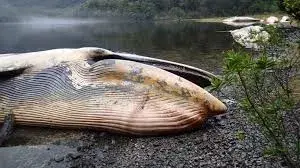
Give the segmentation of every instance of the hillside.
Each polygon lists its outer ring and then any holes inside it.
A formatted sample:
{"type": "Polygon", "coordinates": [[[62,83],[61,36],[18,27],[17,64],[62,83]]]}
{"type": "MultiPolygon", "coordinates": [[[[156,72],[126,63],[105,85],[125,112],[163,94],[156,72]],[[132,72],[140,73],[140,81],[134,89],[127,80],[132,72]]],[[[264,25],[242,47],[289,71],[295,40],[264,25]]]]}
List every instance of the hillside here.
{"type": "Polygon", "coordinates": [[[63,8],[70,7],[74,6],[79,5],[85,2],[87,0],[0,0],[1,7],[2,6],[15,7],[19,8],[32,7],[37,7],[46,8],[44,7],[51,8],[63,8]]]}
{"type": "Polygon", "coordinates": [[[79,9],[86,0],[0,0],[0,22],[8,22],[20,20],[20,18],[28,16],[73,16],[76,10],[79,9]]]}
{"type": "Polygon", "coordinates": [[[278,11],[277,0],[87,0],[83,6],[88,9],[101,13],[105,12],[119,15],[128,16],[131,18],[141,19],[142,20],[146,19],[165,18],[196,18],[218,16],[248,15],[267,12],[274,12],[278,11]]]}
{"type": "Polygon", "coordinates": [[[11,18],[17,16],[36,15],[59,16],[102,16],[109,17],[109,16],[130,18],[138,20],[166,19],[183,18],[196,18],[218,16],[228,16],[263,13],[266,12],[274,12],[278,11],[277,0],[0,0],[0,20],[10,20],[6,18],[11,18]]]}

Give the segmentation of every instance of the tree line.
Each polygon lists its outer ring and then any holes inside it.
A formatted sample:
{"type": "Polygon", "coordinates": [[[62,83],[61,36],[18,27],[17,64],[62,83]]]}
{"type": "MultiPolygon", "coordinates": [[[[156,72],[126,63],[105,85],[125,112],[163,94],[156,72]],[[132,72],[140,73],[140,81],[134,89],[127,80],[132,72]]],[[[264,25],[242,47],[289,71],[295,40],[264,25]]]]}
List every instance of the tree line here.
{"type": "Polygon", "coordinates": [[[87,0],[82,6],[82,10],[89,10],[97,14],[109,14],[123,16],[128,16],[132,18],[139,19],[154,19],[162,17],[164,18],[169,17],[182,17],[189,18],[215,16],[220,16],[247,15],[251,14],[267,12],[274,12],[279,10],[277,0],[87,0]]]}
{"type": "Polygon", "coordinates": [[[164,19],[181,18],[197,18],[206,17],[223,16],[246,15],[250,15],[258,13],[271,12],[275,12],[282,10],[287,12],[299,19],[300,4],[300,0],[47,0],[43,1],[37,0],[0,0],[0,21],[13,20],[19,16],[23,16],[27,14],[41,13],[48,15],[85,16],[113,16],[131,18],[138,20],[148,20],[164,18],[164,19]]]}

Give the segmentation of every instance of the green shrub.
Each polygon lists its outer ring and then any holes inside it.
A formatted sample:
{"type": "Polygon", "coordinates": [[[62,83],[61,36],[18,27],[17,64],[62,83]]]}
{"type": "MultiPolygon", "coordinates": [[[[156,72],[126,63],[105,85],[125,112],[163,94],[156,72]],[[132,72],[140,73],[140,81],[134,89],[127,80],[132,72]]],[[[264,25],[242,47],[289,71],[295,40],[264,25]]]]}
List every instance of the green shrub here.
{"type": "Polygon", "coordinates": [[[285,11],[294,17],[296,18],[294,19],[300,20],[300,1],[298,0],[279,0],[279,6],[281,10],[285,11]]]}
{"type": "Polygon", "coordinates": [[[262,50],[258,53],[252,53],[241,49],[237,49],[229,51],[225,54],[224,68],[223,73],[219,79],[213,80],[213,89],[218,90],[228,86],[234,90],[231,95],[238,103],[241,109],[245,112],[251,121],[261,126],[264,136],[268,142],[268,146],[265,151],[265,154],[282,157],[290,167],[295,167],[300,164],[300,122],[300,114],[297,114],[294,109],[297,103],[296,99],[293,95],[293,91],[291,83],[293,78],[299,71],[300,61],[299,54],[299,47],[296,52],[291,52],[294,48],[283,41],[279,36],[276,29],[272,28],[266,28],[272,36],[268,43],[261,44],[262,50]],[[268,50],[280,42],[280,46],[286,48],[288,52],[270,56],[268,50]]]}

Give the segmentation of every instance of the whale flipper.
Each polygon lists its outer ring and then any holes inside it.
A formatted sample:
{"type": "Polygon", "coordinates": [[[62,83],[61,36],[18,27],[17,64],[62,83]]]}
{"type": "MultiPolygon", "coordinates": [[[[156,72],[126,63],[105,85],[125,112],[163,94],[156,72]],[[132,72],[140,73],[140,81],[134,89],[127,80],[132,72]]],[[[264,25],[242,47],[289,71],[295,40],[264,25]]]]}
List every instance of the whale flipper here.
{"type": "Polygon", "coordinates": [[[5,141],[8,140],[13,130],[14,122],[14,115],[11,113],[7,113],[6,115],[5,113],[4,121],[2,127],[0,131],[0,146],[2,146],[5,141]]]}

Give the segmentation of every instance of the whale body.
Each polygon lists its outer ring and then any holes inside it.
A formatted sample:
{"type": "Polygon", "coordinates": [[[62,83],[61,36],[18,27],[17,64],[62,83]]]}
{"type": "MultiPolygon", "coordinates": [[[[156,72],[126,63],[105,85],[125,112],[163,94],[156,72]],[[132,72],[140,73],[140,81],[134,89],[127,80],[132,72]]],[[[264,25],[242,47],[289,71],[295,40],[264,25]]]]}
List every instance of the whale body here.
{"type": "Polygon", "coordinates": [[[208,117],[224,113],[227,108],[222,102],[201,87],[201,82],[205,87],[213,75],[203,70],[178,63],[130,54],[118,53],[99,48],[82,48],[78,49],[59,49],[29,53],[0,55],[0,110],[0,120],[2,121],[7,112],[13,114],[15,124],[21,125],[55,127],[66,128],[86,128],[119,133],[139,135],[150,135],[171,134],[194,129],[202,125],[208,117]]]}

